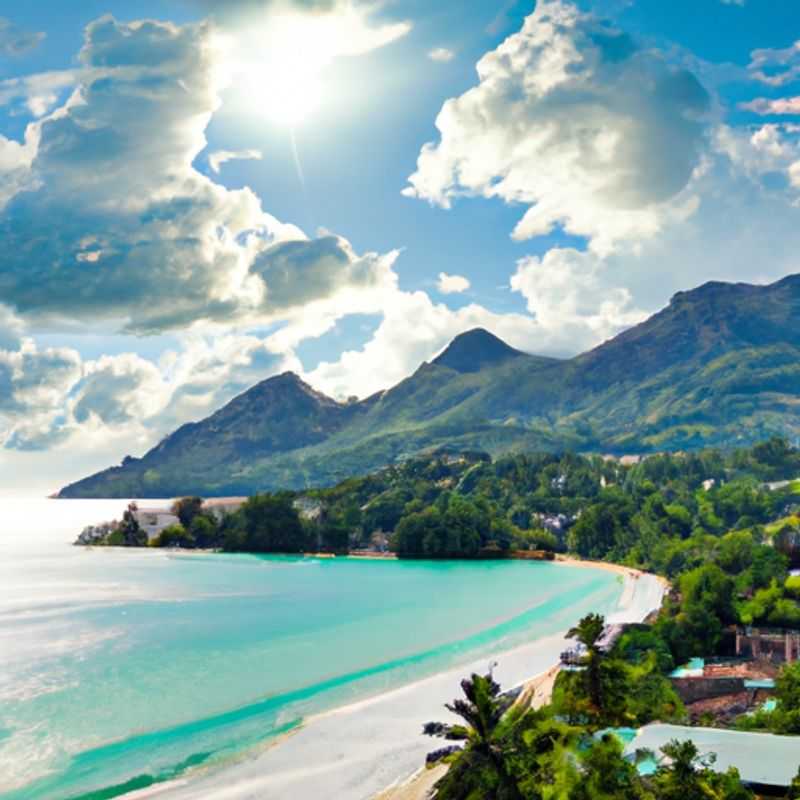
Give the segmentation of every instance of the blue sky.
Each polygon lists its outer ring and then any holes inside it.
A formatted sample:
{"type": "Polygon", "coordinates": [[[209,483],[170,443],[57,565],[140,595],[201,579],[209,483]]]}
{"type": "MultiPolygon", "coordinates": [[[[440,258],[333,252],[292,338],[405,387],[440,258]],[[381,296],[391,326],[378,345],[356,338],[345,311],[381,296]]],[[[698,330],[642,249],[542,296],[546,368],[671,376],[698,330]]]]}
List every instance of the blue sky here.
{"type": "Polygon", "coordinates": [[[550,0],[430,2],[423,0],[186,0],[53,2],[0,5],[0,276],[0,482],[12,490],[48,488],[147,449],[178,424],[204,416],[256,381],[290,368],[332,396],[366,395],[397,382],[464,329],[483,324],[521,349],[566,357],[594,346],[666,304],[673,293],[709,280],[772,281],[800,268],[800,25],[793,0],[550,0]]]}

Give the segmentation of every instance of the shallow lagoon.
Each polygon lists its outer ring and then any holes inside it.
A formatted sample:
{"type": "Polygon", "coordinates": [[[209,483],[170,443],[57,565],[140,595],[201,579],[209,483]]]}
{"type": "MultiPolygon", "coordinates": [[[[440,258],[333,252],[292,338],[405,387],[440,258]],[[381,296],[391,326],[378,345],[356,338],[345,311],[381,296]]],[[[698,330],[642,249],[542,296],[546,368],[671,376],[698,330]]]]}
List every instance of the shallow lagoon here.
{"type": "Polygon", "coordinates": [[[177,775],[191,767],[228,759],[293,726],[308,715],[382,691],[503,648],[563,630],[585,612],[614,610],[622,588],[618,576],[606,572],[526,562],[410,562],[279,558],[71,548],[70,543],[85,524],[120,515],[125,503],[118,501],[0,501],[4,529],[0,541],[0,798],[107,797],[177,775]]]}

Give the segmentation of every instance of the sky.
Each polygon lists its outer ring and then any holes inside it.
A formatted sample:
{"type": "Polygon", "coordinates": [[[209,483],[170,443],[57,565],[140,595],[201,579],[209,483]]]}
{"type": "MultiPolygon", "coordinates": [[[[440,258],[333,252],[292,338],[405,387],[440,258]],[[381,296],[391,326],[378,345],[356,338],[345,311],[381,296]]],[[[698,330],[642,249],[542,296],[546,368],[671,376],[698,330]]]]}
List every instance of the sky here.
{"type": "Polygon", "coordinates": [[[28,4],[0,2],[0,494],[42,493],[146,451],[179,425],[204,417],[258,381],[291,369],[334,398],[364,397],[397,383],[466,329],[482,326],[527,352],[569,357],[597,345],[666,305],[674,293],[714,280],[767,283],[800,270],[800,21],[796,0],[375,0],[44,0],[28,4]]]}

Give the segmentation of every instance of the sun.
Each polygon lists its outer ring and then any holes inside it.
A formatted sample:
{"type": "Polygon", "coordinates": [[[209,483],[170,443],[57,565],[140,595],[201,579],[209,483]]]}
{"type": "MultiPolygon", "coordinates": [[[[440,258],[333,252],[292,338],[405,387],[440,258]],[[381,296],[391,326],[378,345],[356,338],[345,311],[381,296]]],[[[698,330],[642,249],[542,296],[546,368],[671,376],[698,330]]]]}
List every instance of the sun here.
{"type": "Polygon", "coordinates": [[[257,44],[251,40],[246,60],[241,67],[246,99],[258,113],[278,124],[294,128],[306,121],[321,106],[324,96],[325,72],[336,56],[334,32],[330,30],[330,20],[323,16],[299,14],[272,18],[268,27],[257,37],[257,44]]]}
{"type": "MultiPolygon", "coordinates": [[[[340,106],[352,87],[341,82],[337,85],[335,63],[339,58],[362,56],[405,36],[411,29],[411,23],[404,22],[371,25],[368,10],[352,4],[338,4],[328,9],[285,12],[271,11],[265,15],[251,17],[246,24],[244,20],[225,46],[230,54],[226,61],[231,67],[244,102],[250,108],[275,123],[293,128],[305,122],[323,106],[334,100],[340,106]]],[[[372,77],[365,75],[365,82],[372,77]]]]}
{"type": "Polygon", "coordinates": [[[315,112],[319,106],[322,95],[322,82],[319,76],[306,70],[300,65],[286,61],[280,68],[254,71],[247,80],[248,93],[256,111],[276,123],[294,128],[299,126],[315,112]]]}

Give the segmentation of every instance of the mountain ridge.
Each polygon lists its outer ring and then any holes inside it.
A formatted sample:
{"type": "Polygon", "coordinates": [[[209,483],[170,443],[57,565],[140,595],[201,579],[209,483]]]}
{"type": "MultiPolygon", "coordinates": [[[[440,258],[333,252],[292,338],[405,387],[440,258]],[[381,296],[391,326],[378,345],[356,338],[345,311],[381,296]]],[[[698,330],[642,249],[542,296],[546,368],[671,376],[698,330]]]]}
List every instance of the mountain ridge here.
{"type": "Polygon", "coordinates": [[[61,497],[104,497],[237,494],[270,489],[324,485],[372,470],[425,449],[443,446],[485,450],[493,454],[524,449],[568,449],[613,453],[646,452],[748,443],[772,434],[795,436],[800,432],[800,275],[792,275],[766,286],[712,282],[675,295],[664,309],[591,350],[566,360],[521,353],[482,328],[463,332],[438,355],[395,386],[358,402],[342,403],[321,393],[292,372],[265,379],[205,419],[181,427],[138,460],[132,459],[62,489],[61,497]]]}

